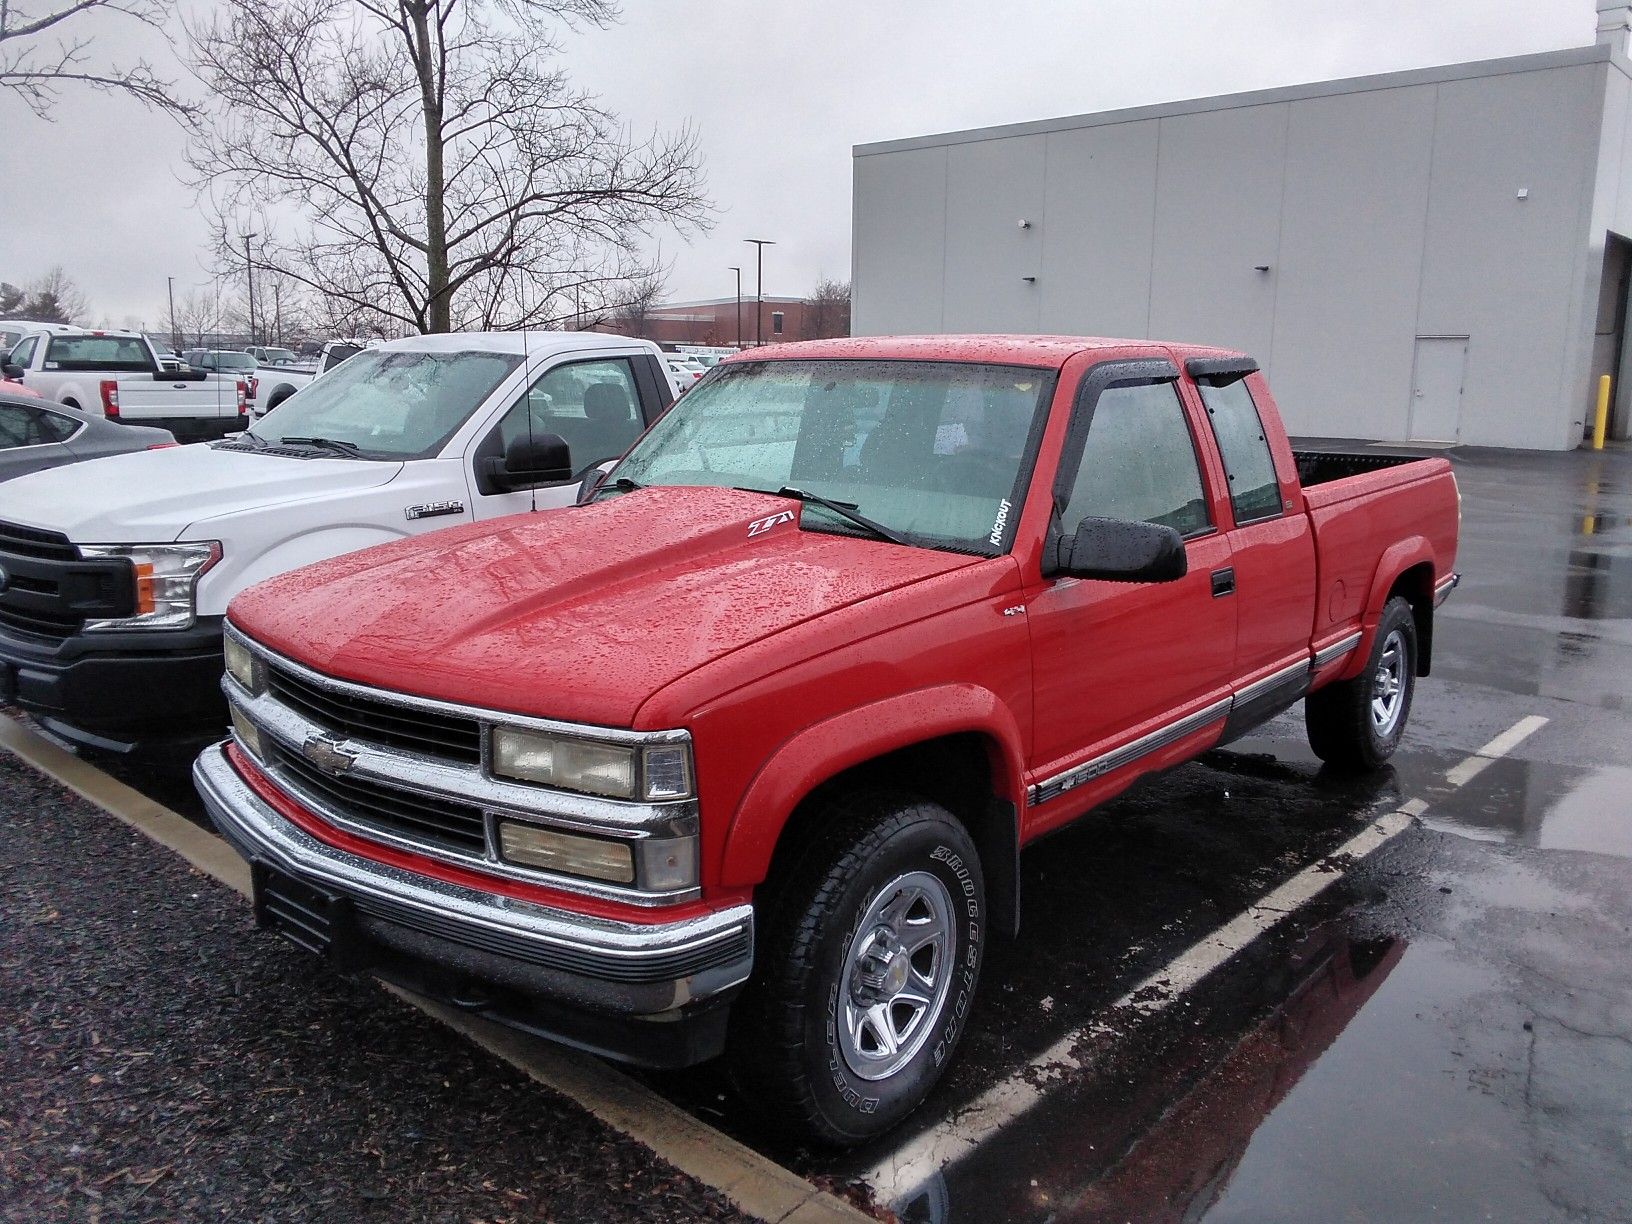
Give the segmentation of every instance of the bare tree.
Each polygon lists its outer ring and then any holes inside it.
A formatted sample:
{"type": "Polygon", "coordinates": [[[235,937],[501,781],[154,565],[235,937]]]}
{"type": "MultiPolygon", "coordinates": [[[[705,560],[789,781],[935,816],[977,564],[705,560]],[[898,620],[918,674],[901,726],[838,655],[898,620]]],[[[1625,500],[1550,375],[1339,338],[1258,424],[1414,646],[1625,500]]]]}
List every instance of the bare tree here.
{"type": "Polygon", "coordinates": [[[644,336],[649,325],[651,312],[661,296],[662,280],[654,275],[631,285],[624,300],[613,307],[601,322],[614,332],[634,337],[644,336]]]}
{"type": "Polygon", "coordinates": [[[222,262],[272,271],[389,328],[436,332],[471,326],[522,326],[605,313],[652,270],[639,252],[658,228],[701,229],[709,218],[695,134],[688,129],[638,138],[552,64],[564,25],[606,26],[618,15],[611,0],[226,0],[211,21],[190,30],[193,69],[214,98],[190,156],[198,187],[210,197],[222,262]],[[247,257],[239,235],[247,228],[261,236],[247,257]]]}
{"type": "Polygon", "coordinates": [[[55,266],[44,275],[29,283],[15,312],[18,316],[41,322],[72,323],[86,318],[90,311],[89,303],[82,292],[61,266],[55,266]]]}
{"type": "Polygon", "coordinates": [[[849,283],[823,279],[817,285],[812,293],[804,302],[804,338],[817,339],[849,336],[850,332],[851,288],[849,283]]]}
{"type": "Polygon", "coordinates": [[[158,29],[167,15],[168,6],[160,0],[49,0],[37,6],[32,0],[0,0],[0,87],[19,97],[39,118],[49,118],[64,86],[76,85],[125,94],[153,108],[184,118],[192,109],[174,94],[172,84],[158,77],[149,63],[142,59],[123,68],[94,54],[94,42],[85,24],[98,13],[111,14],[158,29]]]}
{"type": "Polygon", "coordinates": [[[208,336],[212,336],[224,330],[226,310],[219,288],[212,285],[204,288],[188,291],[177,303],[175,314],[176,329],[180,334],[183,346],[204,347],[208,336]]]}

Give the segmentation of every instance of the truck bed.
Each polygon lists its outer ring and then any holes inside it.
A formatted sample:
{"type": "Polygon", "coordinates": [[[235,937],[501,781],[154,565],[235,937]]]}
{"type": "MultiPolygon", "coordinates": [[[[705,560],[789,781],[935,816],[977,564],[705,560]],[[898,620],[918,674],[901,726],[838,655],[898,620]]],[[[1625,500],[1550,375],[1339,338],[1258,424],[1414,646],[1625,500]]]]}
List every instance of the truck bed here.
{"type": "Polygon", "coordinates": [[[1430,461],[1441,456],[1422,454],[1411,454],[1302,449],[1292,451],[1297,464],[1300,482],[1305,489],[1354,476],[1415,463],[1430,461]]]}

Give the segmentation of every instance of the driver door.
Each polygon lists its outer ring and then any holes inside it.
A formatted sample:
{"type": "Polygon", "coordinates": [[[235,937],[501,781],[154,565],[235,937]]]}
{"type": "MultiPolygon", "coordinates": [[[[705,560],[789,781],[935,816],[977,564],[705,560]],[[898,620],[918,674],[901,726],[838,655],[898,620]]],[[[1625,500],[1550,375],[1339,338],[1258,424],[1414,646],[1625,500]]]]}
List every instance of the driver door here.
{"type": "Polygon", "coordinates": [[[564,362],[548,369],[515,401],[473,451],[472,486],[474,518],[482,519],[573,504],[584,473],[607,460],[620,457],[646,428],[647,418],[631,358],[618,356],[564,362]],[[545,434],[558,434],[568,445],[573,478],[513,493],[495,489],[483,476],[484,460],[502,459],[507,449],[519,440],[537,439],[545,434]]]}

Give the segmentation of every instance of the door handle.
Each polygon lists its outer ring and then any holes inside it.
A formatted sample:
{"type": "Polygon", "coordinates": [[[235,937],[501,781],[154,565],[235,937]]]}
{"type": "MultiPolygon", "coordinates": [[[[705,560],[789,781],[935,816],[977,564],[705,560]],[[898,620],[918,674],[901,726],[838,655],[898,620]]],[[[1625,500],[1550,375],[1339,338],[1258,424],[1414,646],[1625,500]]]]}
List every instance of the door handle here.
{"type": "Polygon", "coordinates": [[[1235,578],[1233,567],[1226,567],[1211,572],[1211,591],[1214,598],[1233,594],[1235,590],[1235,578]]]}

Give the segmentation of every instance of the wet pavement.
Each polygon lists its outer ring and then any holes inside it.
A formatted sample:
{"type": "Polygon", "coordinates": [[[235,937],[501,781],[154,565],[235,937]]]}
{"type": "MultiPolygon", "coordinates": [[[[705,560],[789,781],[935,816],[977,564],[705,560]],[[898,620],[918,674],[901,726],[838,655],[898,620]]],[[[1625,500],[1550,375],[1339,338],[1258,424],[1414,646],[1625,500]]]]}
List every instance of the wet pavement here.
{"type": "MultiPolygon", "coordinates": [[[[1328,777],[1306,747],[1298,710],[1243,741],[1148,783],[1025,855],[1025,926],[1018,941],[992,947],[962,1055],[925,1109],[892,1137],[844,1157],[785,1146],[758,1133],[713,1068],[646,1078],[658,1091],[808,1176],[845,1185],[906,1220],[1632,1221],[1632,752],[1632,454],[1452,452],[1464,498],[1462,585],[1439,614],[1434,675],[1420,686],[1405,742],[1391,769],[1361,780],[1328,777]],[[1335,883],[1193,988],[1173,992],[1157,1010],[1109,1005],[1313,862],[1335,883]],[[918,1159],[996,1083],[1041,1084],[1040,1099],[942,1167],[918,1159]],[[1413,799],[1427,805],[1418,824],[1361,864],[1327,858],[1362,828],[1413,799]],[[1508,756],[1466,764],[1469,755],[1516,726],[1531,728],[1508,756]],[[1070,1060],[1036,1062],[1065,1041],[1070,1060]]],[[[349,1085],[386,1109],[408,1108],[393,1077],[346,1068],[349,1085]]],[[[197,816],[184,784],[123,767],[126,779],[197,816]]],[[[349,1007],[323,1000],[301,1009],[308,1024],[345,1031],[349,1007]]],[[[308,1075],[342,1074],[341,1040],[309,1059],[308,1075]]],[[[263,939],[241,957],[278,963],[295,954],[263,939]]]]}

